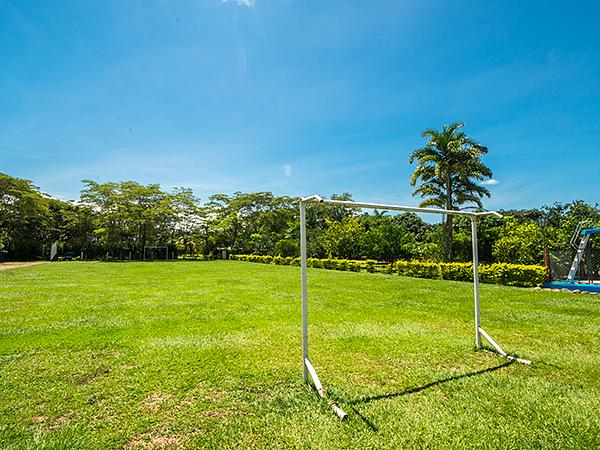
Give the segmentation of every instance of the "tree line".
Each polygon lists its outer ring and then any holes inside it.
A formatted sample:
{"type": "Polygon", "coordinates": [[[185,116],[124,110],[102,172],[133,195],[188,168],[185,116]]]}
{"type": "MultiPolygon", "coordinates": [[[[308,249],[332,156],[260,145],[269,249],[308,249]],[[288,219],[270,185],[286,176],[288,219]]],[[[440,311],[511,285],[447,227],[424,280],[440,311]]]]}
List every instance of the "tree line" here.
{"type": "MultiPolygon", "coordinates": [[[[169,252],[194,257],[200,255],[211,257],[223,249],[240,254],[283,256],[299,256],[298,198],[274,195],[270,192],[219,194],[211,195],[204,204],[187,187],[166,192],[157,184],[144,185],[134,181],[101,183],[85,179],[79,202],[66,202],[44,195],[31,181],[0,174],[0,253],[11,259],[45,258],[52,243],[56,241],[62,250],[92,258],[121,259],[145,257],[146,247],[169,247],[169,252]]],[[[364,213],[356,209],[312,204],[307,207],[308,256],[315,258],[370,259],[390,262],[401,259],[440,261],[468,261],[471,257],[471,235],[469,219],[446,215],[442,224],[429,224],[414,214],[364,213]]],[[[420,206],[456,210],[466,207],[483,209],[483,198],[491,196],[483,181],[492,178],[492,170],[481,161],[489,149],[464,133],[464,123],[459,122],[437,129],[427,129],[422,134],[426,144],[412,151],[408,161],[416,166],[409,181],[414,188],[413,195],[423,197],[420,206]]],[[[543,261],[544,243],[551,249],[568,249],[571,236],[579,221],[590,221],[600,224],[600,210],[598,206],[575,201],[567,204],[558,203],[532,210],[504,211],[506,218],[487,217],[480,219],[479,232],[480,258],[483,262],[539,263],[543,261]]],[[[339,200],[352,200],[350,192],[330,197],[339,200]]]]}
{"type": "MultiPolygon", "coordinates": [[[[51,243],[57,242],[62,252],[84,253],[85,258],[140,259],[145,246],[169,246],[181,256],[192,257],[217,255],[222,248],[240,254],[299,256],[299,222],[298,197],[276,196],[269,192],[222,194],[213,195],[203,204],[189,189],[181,188],[167,193],[156,184],[144,185],[133,181],[100,183],[86,179],[79,201],[64,201],[44,195],[31,181],[0,174],[0,251],[10,260],[48,258],[51,243]]],[[[308,255],[315,258],[370,259],[389,262],[401,259],[444,261],[450,260],[446,251],[447,223],[427,223],[414,213],[394,214],[377,211],[367,213],[351,208],[310,203],[307,207],[308,255]]],[[[505,262],[531,264],[543,262],[544,238],[549,248],[568,248],[568,242],[577,224],[584,220],[600,221],[600,207],[580,201],[565,204],[557,203],[537,209],[502,211],[504,218],[486,217],[479,220],[480,259],[485,262],[505,262]],[[546,220],[543,229],[539,219],[546,220]]],[[[467,261],[471,258],[470,220],[456,216],[452,224],[452,260],[467,261]]],[[[330,197],[339,200],[353,200],[350,192],[330,197]]]]}

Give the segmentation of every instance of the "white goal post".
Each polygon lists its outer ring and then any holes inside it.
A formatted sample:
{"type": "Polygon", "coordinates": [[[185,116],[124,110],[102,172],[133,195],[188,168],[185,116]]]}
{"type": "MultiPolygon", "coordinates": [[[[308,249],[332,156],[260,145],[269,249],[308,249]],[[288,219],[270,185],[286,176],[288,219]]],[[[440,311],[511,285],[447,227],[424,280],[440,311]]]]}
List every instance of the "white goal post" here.
{"type": "MultiPolygon", "coordinates": [[[[165,257],[165,261],[169,261],[169,250],[168,246],[145,246],[143,249],[143,261],[146,261],[147,250],[152,252],[151,255],[155,254],[154,253],[154,251],[164,253],[165,257]]],[[[154,257],[152,256],[151,259],[154,260],[154,257]]]]}
{"type": "MultiPolygon", "coordinates": [[[[304,382],[308,383],[310,377],[321,399],[327,396],[309,356],[308,345],[308,304],[307,281],[307,248],[306,225],[306,205],[313,203],[365,209],[390,210],[408,212],[463,216],[471,218],[472,244],[473,278],[475,328],[475,340],[476,348],[481,348],[482,337],[495,349],[498,354],[510,360],[530,365],[531,361],[508,355],[489,335],[480,325],[479,267],[477,231],[477,218],[490,215],[502,218],[500,213],[493,211],[478,212],[416,207],[325,199],[317,195],[300,199],[300,238],[301,272],[302,312],[302,361],[304,382]]],[[[333,401],[328,404],[341,419],[346,418],[346,413],[333,401]]]]}

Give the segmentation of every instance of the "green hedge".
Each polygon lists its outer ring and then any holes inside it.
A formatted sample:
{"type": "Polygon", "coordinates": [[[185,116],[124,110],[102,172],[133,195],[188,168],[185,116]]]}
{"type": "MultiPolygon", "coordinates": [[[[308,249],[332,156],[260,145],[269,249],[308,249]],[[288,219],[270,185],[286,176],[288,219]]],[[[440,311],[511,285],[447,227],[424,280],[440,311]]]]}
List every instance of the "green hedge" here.
{"type": "MultiPolygon", "coordinates": [[[[480,282],[485,283],[500,284],[514,286],[535,286],[543,284],[547,279],[548,274],[545,267],[534,265],[524,265],[501,263],[497,263],[489,265],[479,265],[480,282]]],[[[386,267],[385,272],[390,273],[398,273],[399,275],[426,278],[463,281],[473,281],[473,263],[438,263],[415,261],[397,261],[386,267]]]]}
{"type": "MultiPolygon", "coordinates": [[[[377,261],[373,260],[360,261],[341,259],[329,259],[307,258],[307,267],[359,272],[363,270],[370,272],[375,272],[377,261]]],[[[243,261],[263,263],[266,264],[285,265],[300,266],[300,258],[275,256],[245,255],[231,255],[230,259],[243,261]]]]}
{"type": "MultiPolygon", "coordinates": [[[[473,263],[445,263],[399,260],[382,268],[385,273],[396,273],[402,276],[461,281],[473,281],[473,263]]],[[[480,265],[479,270],[481,283],[487,283],[526,287],[540,285],[546,281],[548,275],[545,267],[534,265],[522,265],[502,263],[497,263],[489,265],[480,265]]],[[[307,267],[359,272],[363,270],[370,272],[377,272],[377,261],[371,260],[359,261],[340,259],[327,259],[307,258],[307,267]]],[[[236,260],[271,264],[300,266],[300,258],[275,256],[245,255],[231,255],[231,259],[236,260]]]]}

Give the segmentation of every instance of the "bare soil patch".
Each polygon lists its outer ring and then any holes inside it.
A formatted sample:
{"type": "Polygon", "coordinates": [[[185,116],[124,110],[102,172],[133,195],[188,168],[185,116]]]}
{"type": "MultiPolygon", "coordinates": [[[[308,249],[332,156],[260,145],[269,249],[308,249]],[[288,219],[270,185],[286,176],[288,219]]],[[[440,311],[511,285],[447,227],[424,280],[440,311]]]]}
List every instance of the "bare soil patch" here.
{"type": "Polygon", "coordinates": [[[17,268],[26,267],[43,264],[47,263],[47,261],[32,261],[30,262],[12,262],[0,263],[0,271],[5,270],[13,269],[17,268]]]}

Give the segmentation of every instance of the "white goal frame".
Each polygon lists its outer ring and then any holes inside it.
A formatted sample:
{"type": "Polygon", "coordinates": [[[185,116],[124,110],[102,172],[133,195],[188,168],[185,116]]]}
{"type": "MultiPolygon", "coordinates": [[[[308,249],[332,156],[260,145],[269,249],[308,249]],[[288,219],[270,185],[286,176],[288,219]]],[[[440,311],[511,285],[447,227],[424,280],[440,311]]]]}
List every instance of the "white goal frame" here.
{"type": "MultiPolygon", "coordinates": [[[[475,340],[476,348],[480,349],[482,345],[482,337],[492,346],[499,355],[510,360],[529,365],[531,361],[515,357],[508,354],[500,347],[480,325],[480,310],[479,277],[478,268],[479,264],[477,232],[477,217],[493,215],[500,218],[504,217],[500,213],[493,211],[479,212],[416,207],[325,199],[317,195],[301,199],[299,203],[300,211],[300,238],[301,272],[302,312],[302,361],[304,382],[309,384],[309,377],[321,398],[326,398],[326,394],[309,356],[308,345],[308,303],[307,280],[307,249],[306,226],[306,205],[313,203],[365,209],[390,210],[419,213],[426,213],[442,215],[453,215],[471,218],[472,244],[473,278],[475,333],[475,340]]],[[[348,415],[333,401],[328,404],[341,420],[348,415]]]]}
{"type": "Polygon", "coordinates": [[[143,249],[143,261],[146,261],[146,250],[164,250],[166,259],[165,260],[165,261],[169,261],[169,247],[167,246],[145,246],[143,249]]]}

